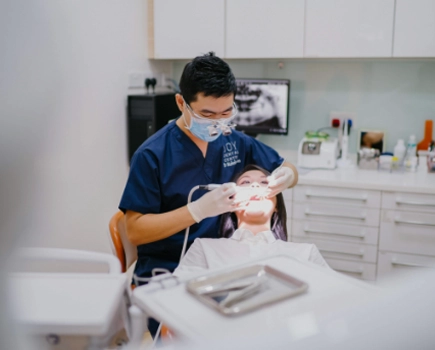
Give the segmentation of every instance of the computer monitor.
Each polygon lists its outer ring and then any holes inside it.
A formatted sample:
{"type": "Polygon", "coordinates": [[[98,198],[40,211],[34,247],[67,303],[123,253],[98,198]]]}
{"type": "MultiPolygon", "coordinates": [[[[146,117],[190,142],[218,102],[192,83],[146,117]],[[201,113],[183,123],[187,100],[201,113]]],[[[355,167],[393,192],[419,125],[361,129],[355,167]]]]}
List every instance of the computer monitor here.
{"type": "Polygon", "coordinates": [[[273,134],[288,135],[289,113],[290,80],[286,79],[236,79],[237,87],[237,92],[235,98],[235,102],[238,108],[238,113],[233,122],[237,124],[236,129],[254,137],[260,134],[273,134]]]}

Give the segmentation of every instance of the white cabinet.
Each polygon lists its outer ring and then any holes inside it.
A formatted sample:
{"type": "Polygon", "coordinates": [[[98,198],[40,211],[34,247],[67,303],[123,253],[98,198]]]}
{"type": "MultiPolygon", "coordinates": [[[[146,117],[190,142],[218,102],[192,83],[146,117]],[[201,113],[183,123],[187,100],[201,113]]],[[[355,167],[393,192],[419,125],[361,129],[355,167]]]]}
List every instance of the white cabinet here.
{"type": "Polygon", "coordinates": [[[331,268],[357,278],[368,280],[376,280],[376,269],[381,197],[380,191],[326,186],[298,185],[293,189],[292,232],[291,240],[295,242],[303,242],[315,244],[331,268]]]}
{"type": "Polygon", "coordinates": [[[435,256],[435,215],[431,214],[406,211],[383,210],[382,214],[381,233],[379,246],[380,250],[398,252],[419,254],[435,256]]]}
{"type": "Polygon", "coordinates": [[[435,266],[435,194],[429,194],[398,192],[383,192],[382,197],[382,211],[380,229],[379,251],[378,256],[378,276],[381,277],[393,272],[400,272],[418,267],[435,266]]]}
{"type": "Polygon", "coordinates": [[[393,56],[396,57],[435,57],[435,0],[396,0],[394,43],[393,56]]]}
{"type": "Polygon", "coordinates": [[[392,45],[394,14],[394,0],[306,0],[305,45],[305,57],[392,57],[392,45]]]}
{"type": "Polygon", "coordinates": [[[299,57],[303,57],[304,22],[305,0],[231,0],[226,2],[226,58],[278,58],[299,57]]]}
{"type": "Polygon", "coordinates": [[[225,11],[225,0],[155,0],[150,2],[149,11],[149,15],[151,37],[149,37],[150,50],[150,57],[158,59],[191,59],[196,56],[204,54],[210,51],[214,51],[217,56],[224,57],[225,11]]]}
{"type": "Polygon", "coordinates": [[[413,272],[417,268],[429,267],[434,268],[435,266],[435,257],[426,256],[410,254],[396,253],[388,252],[384,252],[380,251],[378,258],[378,266],[377,271],[378,279],[392,274],[393,273],[413,272]]]}
{"type": "Polygon", "coordinates": [[[327,259],[329,266],[333,269],[337,271],[356,278],[364,280],[372,281],[376,280],[376,264],[363,263],[348,261],[337,259],[327,259]]]}

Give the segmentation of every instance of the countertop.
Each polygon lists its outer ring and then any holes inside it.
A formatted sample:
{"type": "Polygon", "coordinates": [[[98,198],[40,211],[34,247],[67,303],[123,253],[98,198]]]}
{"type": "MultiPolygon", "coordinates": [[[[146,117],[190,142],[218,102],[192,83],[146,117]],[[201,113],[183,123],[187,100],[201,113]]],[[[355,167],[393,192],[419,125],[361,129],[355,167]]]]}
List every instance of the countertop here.
{"type": "Polygon", "coordinates": [[[365,170],[356,168],[339,168],[332,170],[299,169],[299,178],[298,185],[316,185],[340,187],[368,189],[374,190],[391,191],[410,192],[430,194],[435,194],[435,173],[419,172],[412,173],[410,172],[396,173],[382,172],[375,170],[365,170]]]}

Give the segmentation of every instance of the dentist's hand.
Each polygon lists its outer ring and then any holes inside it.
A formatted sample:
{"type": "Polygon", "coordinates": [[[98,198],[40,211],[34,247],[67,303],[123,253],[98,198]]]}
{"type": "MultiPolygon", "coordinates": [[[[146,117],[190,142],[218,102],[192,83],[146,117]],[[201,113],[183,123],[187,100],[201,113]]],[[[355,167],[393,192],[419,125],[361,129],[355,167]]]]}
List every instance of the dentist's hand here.
{"type": "Polygon", "coordinates": [[[204,219],[210,217],[218,216],[224,213],[234,211],[236,206],[234,199],[234,195],[236,192],[236,183],[225,183],[219,187],[205,194],[197,200],[188,204],[187,207],[194,220],[198,223],[204,219]]]}
{"type": "Polygon", "coordinates": [[[269,198],[273,197],[290,187],[294,181],[295,177],[293,170],[285,166],[283,166],[272,173],[268,178],[269,183],[268,184],[269,193],[267,197],[269,198]]]}

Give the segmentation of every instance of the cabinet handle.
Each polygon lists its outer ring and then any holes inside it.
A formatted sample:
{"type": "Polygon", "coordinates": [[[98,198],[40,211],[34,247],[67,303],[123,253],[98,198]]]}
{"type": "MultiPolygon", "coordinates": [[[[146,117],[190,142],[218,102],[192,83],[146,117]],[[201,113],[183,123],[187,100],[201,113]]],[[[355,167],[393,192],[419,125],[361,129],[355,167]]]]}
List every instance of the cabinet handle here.
{"type": "Polygon", "coordinates": [[[341,196],[337,195],[329,195],[319,194],[307,192],[305,193],[306,197],[316,197],[321,198],[340,199],[352,200],[363,201],[367,201],[367,195],[364,195],[360,197],[341,196]]]}
{"type": "Polygon", "coordinates": [[[334,250],[324,249],[320,249],[319,247],[319,252],[334,253],[346,255],[352,255],[362,257],[364,256],[364,251],[362,248],[359,253],[347,252],[342,252],[334,250]]]}
{"type": "Polygon", "coordinates": [[[346,269],[340,268],[336,269],[338,268],[332,268],[336,271],[341,272],[345,272],[358,274],[362,275],[364,271],[363,270],[361,267],[359,270],[346,269]]]}
{"type": "Polygon", "coordinates": [[[431,266],[426,266],[414,263],[404,262],[399,262],[395,259],[393,257],[392,263],[391,261],[392,265],[406,266],[411,267],[424,267],[426,268],[431,266]]]}
{"type": "Polygon", "coordinates": [[[397,224],[409,224],[414,225],[431,226],[435,226],[435,223],[430,223],[417,221],[403,220],[398,219],[400,218],[395,218],[394,221],[397,224]]]}
{"type": "Polygon", "coordinates": [[[307,233],[311,232],[312,233],[329,234],[338,235],[349,236],[353,237],[364,238],[365,236],[365,234],[360,234],[344,233],[328,231],[318,230],[306,228],[304,228],[303,231],[307,233]]]}
{"type": "Polygon", "coordinates": [[[417,206],[435,206],[435,203],[426,202],[422,202],[406,201],[398,199],[396,199],[396,204],[416,205],[417,206]]]}
{"type": "Polygon", "coordinates": [[[364,215],[356,216],[351,215],[335,214],[320,212],[310,212],[309,210],[305,210],[305,215],[314,216],[324,216],[329,217],[344,218],[351,219],[366,220],[366,216],[364,215]]]}

